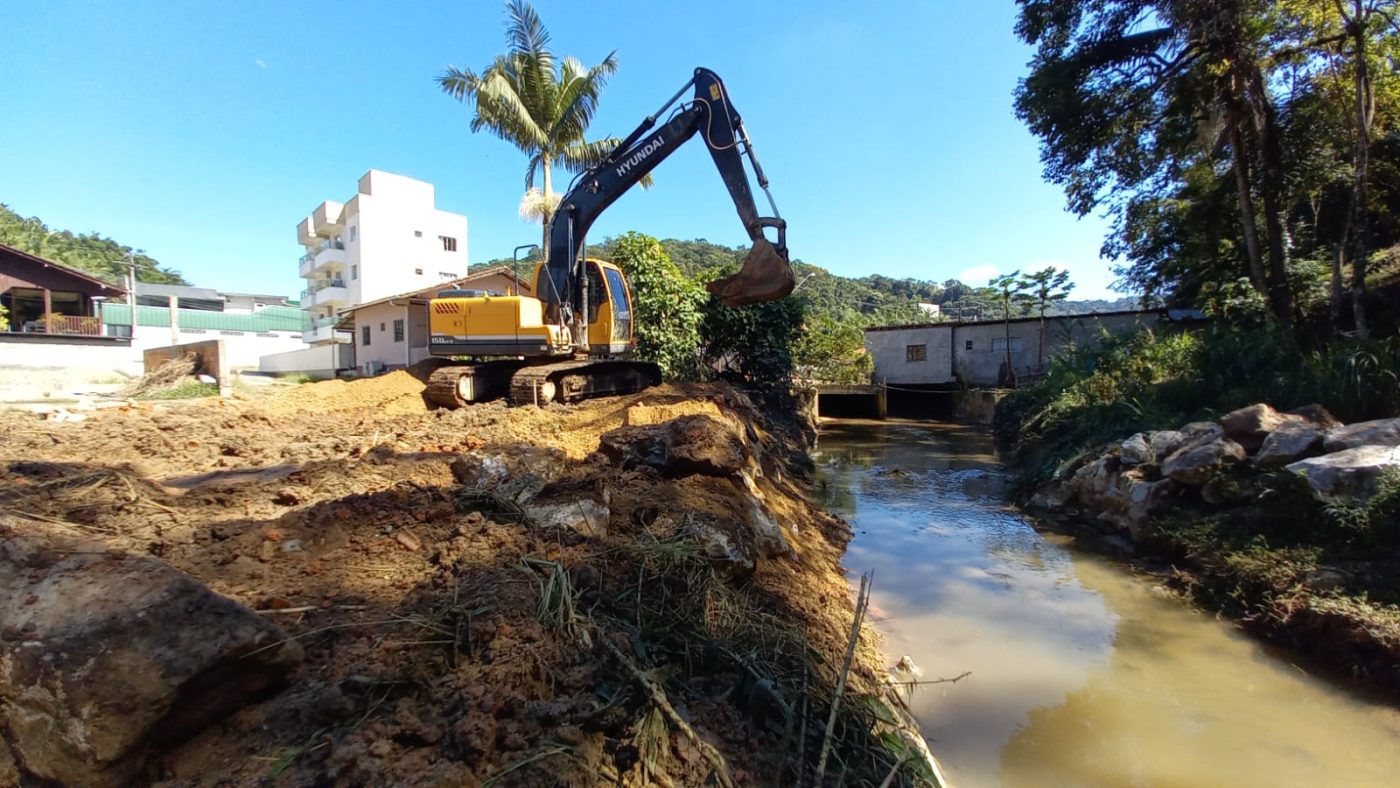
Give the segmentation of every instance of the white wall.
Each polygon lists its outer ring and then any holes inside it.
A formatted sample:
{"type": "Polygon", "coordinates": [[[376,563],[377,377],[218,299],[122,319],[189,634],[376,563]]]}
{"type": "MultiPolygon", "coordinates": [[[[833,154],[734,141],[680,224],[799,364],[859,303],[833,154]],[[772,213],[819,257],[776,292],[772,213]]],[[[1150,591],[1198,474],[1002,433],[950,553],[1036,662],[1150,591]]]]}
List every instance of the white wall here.
{"type": "Polygon", "coordinates": [[[427,308],[423,306],[412,306],[406,299],[398,302],[391,302],[358,308],[355,312],[355,329],[353,333],[357,367],[361,368],[372,362],[378,362],[384,367],[402,367],[410,364],[409,339],[414,311],[422,312],[427,308]],[[404,341],[394,342],[394,320],[404,320],[404,341]],[[365,327],[369,328],[371,341],[367,347],[363,343],[363,333],[365,327]]]}
{"type": "Polygon", "coordinates": [[[13,341],[0,341],[0,368],[47,370],[70,370],[97,373],[120,373],[139,376],[142,372],[141,352],[124,344],[33,341],[13,341]]]}
{"type": "Polygon", "coordinates": [[[335,345],[328,344],[310,347],[303,346],[297,350],[264,356],[260,359],[259,371],[266,373],[287,373],[298,372],[307,374],[315,378],[327,379],[335,376],[338,368],[349,361],[352,355],[335,345]],[[338,350],[343,354],[344,360],[338,356],[338,350]]]}
{"type": "Polygon", "coordinates": [[[372,169],[359,182],[360,193],[346,205],[343,235],[347,253],[347,283],[351,306],[428,287],[440,281],[465,275],[467,268],[467,218],[435,208],[435,192],[432,184],[372,169]],[[440,235],[456,239],[456,251],[445,251],[440,235]],[[357,277],[351,280],[351,265],[356,266],[357,277]]]}
{"type": "Polygon", "coordinates": [[[132,342],[135,357],[139,361],[142,351],[152,348],[217,339],[224,341],[224,352],[230,369],[259,369],[262,356],[306,348],[300,332],[274,331],[265,336],[252,332],[180,329],[178,337],[173,337],[168,327],[139,326],[132,342]]]}

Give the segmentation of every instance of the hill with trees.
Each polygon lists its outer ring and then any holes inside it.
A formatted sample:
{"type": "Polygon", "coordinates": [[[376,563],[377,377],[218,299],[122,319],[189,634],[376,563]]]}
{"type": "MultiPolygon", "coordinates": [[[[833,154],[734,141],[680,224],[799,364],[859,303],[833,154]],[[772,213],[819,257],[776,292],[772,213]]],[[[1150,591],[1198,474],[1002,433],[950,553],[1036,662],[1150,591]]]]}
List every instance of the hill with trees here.
{"type": "Polygon", "coordinates": [[[0,202],[0,243],[61,264],[118,285],[124,282],[128,272],[127,254],[131,252],[139,282],[183,285],[188,283],[178,271],[163,267],[153,258],[96,232],[77,234],[67,230],[53,230],[37,217],[23,217],[4,204],[0,202]]]}

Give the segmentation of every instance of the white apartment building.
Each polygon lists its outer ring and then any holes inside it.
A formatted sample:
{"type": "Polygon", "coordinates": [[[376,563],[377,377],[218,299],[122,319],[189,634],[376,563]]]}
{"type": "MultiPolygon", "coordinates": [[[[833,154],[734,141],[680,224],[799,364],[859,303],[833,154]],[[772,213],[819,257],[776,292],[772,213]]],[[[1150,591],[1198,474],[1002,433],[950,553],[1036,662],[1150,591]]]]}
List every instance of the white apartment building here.
{"type": "Polygon", "coordinates": [[[302,336],[306,344],[350,343],[351,333],[335,329],[339,313],[357,305],[460,278],[468,272],[467,216],[437,209],[433,184],[371,168],[359,179],[357,193],[345,203],[326,200],[298,225],[297,238],[307,253],[301,258],[299,272],[308,284],[301,296],[301,307],[311,312],[312,323],[302,336]]]}

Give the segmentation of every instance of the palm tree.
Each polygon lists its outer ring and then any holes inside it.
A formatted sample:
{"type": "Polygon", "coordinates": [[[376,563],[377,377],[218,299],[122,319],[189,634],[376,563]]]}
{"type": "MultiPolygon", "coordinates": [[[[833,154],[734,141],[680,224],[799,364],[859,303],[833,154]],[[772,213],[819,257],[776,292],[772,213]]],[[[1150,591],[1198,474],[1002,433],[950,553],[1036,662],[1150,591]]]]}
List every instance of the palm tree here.
{"type": "Polygon", "coordinates": [[[470,126],[473,133],[484,129],[517,147],[529,157],[525,181],[527,190],[520,207],[522,217],[540,219],[544,227],[544,251],[548,249],[549,222],[560,200],[553,190],[552,169],[556,164],[569,172],[580,172],[598,163],[619,141],[612,137],[589,142],[584,136],[595,114],[601,92],[617,68],[616,51],[610,53],[602,62],[588,69],[573,56],[559,60],[549,47],[550,36],[537,13],[526,0],[507,1],[507,52],[499,56],[479,74],[450,65],[436,80],[443,91],[476,109],[470,126]],[[542,189],[534,189],[538,174],[542,189]]]}

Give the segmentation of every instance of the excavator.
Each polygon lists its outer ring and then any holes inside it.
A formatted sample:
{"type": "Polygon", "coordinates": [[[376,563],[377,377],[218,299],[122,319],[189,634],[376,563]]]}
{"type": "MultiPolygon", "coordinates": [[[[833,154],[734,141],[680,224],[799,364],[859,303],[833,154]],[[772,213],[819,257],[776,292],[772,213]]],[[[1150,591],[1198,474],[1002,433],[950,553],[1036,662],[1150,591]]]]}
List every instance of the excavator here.
{"type": "Polygon", "coordinates": [[[434,357],[451,360],[430,373],[425,394],[435,404],[450,408],[506,397],[515,405],[538,405],[635,392],[661,382],[658,365],[629,358],[635,349],[633,297],[627,278],[617,265],[585,255],[585,235],[600,214],[686,142],[698,135],[705,142],[753,245],[738,273],[705,285],[725,306],[734,307],[780,299],[795,288],[785,239],[786,223],[781,219],[747,133],[718,75],[698,67],[690,81],[595,165],[575,177],[549,224],[544,261],[534,268],[532,296],[476,290],[443,290],[429,302],[429,352],[434,357]],[[760,216],[743,161],[746,155],[774,215],[760,216]],[[670,116],[658,127],[658,120],[670,110],[670,116]],[[692,87],[693,98],[681,100],[692,87]]]}

